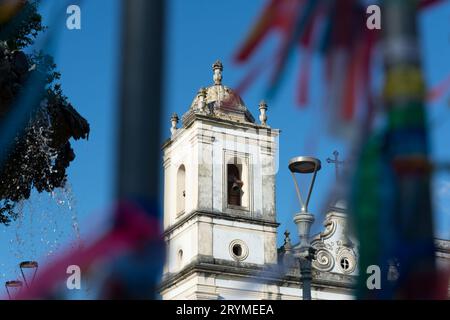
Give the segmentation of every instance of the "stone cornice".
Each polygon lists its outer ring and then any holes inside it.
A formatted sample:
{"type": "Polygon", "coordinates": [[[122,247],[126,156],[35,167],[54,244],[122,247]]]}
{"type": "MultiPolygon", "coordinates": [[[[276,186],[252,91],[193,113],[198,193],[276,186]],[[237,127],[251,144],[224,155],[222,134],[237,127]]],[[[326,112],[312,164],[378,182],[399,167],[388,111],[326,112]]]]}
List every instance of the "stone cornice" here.
{"type": "Polygon", "coordinates": [[[165,236],[169,235],[172,231],[178,228],[190,220],[196,217],[200,216],[204,216],[214,218],[222,219],[232,221],[236,221],[254,224],[258,225],[274,227],[277,228],[280,224],[277,222],[264,219],[255,218],[229,213],[221,212],[217,211],[203,210],[196,209],[187,214],[182,218],[178,221],[165,230],[163,234],[165,236]]]}
{"type": "MultiPolygon", "coordinates": [[[[215,125],[229,125],[235,128],[239,128],[245,130],[252,129],[259,134],[261,131],[265,132],[272,137],[276,137],[281,133],[281,129],[275,129],[265,126],[259,125],[255,123],[243,122],[238,122],[226,119],[219,118],[213,117],[207,115],[197,114],[192,112],[185,115],[186,117],[183,121],[183,128],[178,129],[177,133],[172,137],[165,140],[161,146],[162,151],[176,141],[181,132],[184,131],[190,127],[197,121],[204,121],[210,124],[215,125]]],[[[272,149],[276,149],[275,145],[271,145],[272,149]]]]}
{"type": "MultiPolygon", "coordinates": [[[[300,287],[302,281],[300,276],[291,274],[287,275],[275,265],[262,265],[218,259],[208,256],[199,255],[197,258],[186,266],[179,272],[166,275],[163,279],[159,287],[159,291],[162,291],[190,276],[191,274],[199,272],[229,276],[234,276],[250,278],[256,278],[260,281],[267,284],[272,284],[282,286],[289,284],[295,287],[300,287]]],[[[330,287],[334,288],[338,287],[351,290],[355,283],[357,277],[327,272],[320,272],[313,269],[313,275],[312,286],[325,288],[330,287]]]]}
{"type": "Polygon", "coordinates": [[[206,115],[192,113],[187,115],[185,119],[183,119],[183,127],[186,128],[190,127],[196,120],[202,120],[208,122],[212,124],[226,124],[236,128],[247,129],[251,128],[252,129],[265,131],[270,132],[270,134],[275,136],[282,132],[278,129],[274,129],[266,126],[259,125],[255,123],[245,122],[238,122],[226,119],[219,118],[217,117],[213,117],[206,115]]]}

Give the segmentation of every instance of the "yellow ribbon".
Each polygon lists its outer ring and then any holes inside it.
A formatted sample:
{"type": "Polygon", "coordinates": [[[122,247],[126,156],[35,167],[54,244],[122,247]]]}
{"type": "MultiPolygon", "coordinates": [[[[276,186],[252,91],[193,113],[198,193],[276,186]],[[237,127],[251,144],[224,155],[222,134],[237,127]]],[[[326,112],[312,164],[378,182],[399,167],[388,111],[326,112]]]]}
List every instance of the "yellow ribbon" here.
{"type": "Polygon", "coordinates": [[[425,87],[425,83],[421,71],[416,67],[407,67],[403,66],[403,67],[396,68],[391,70],[386,74],[386,78],[384,90],[384,95],[387,100],[402,97],[406,97],[416,99],[424,99],[426,92],[425,87]]]}

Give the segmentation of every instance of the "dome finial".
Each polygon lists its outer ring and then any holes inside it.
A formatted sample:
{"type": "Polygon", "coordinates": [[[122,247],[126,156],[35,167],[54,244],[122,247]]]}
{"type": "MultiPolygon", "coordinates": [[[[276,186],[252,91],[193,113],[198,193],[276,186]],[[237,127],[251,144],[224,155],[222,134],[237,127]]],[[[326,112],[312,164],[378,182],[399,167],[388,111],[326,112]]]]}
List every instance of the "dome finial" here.
{"type": "Polygon", "coordinates": [[[287,229],[284,233],[284,237],[285,235],[283,246],[286,252],[290,252],[292,248],[292,246],[290,237],[290,233],[287,229]]]}
{"type": "Polygon", "coordinates": [[[223,66],[221,61],[219,60],[218,60],[213,64],[212,69],[213,67],[213,76],[214,84],[217,85],[221,85],[222,81],[222,76],[223,66]]]}
{"type": "Polygon", "coordinates": [[[206,113],[206,100],[207,92],[206,88],[203,88],[203,87],[199,89],[198,95],[199,99],[198,101],[198,105],[197,107],[201,112],[206,113]]]}
{"type": "Polygon", "coordinates": [[[177,113],[173,113],[173,115],[171,117],[171,128],[170,130],[172,135],[174,135],[177,131],[177,125],[179,121],[179,117],[178,117],[177,113]]]}
{"type": "Polygon", "coordinates": [[[268,109],[267,104],[264,100],[262,100],[259,105],[260,114],[259,118],[261,122],[261,125],[266,126],[267,124],[267,117],[266,113],[267,109],[268,109]]]}

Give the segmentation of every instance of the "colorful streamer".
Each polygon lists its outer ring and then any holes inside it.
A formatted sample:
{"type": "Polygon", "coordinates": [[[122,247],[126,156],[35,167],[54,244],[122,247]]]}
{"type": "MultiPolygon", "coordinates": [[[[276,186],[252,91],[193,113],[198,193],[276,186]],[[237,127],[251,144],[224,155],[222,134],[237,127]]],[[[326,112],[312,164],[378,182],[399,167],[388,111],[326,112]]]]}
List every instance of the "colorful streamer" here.
{"type": "MultiPolygon", "coordinates": [[[[269,0],[260,17],[235,55],[235,61],[240,64],[249,62],[258,48],[270,33],[275,32],[281,34],[281,42],[274,55],[272,61],[277,61],[273,65],[268,89],[266,94],[268,99],[274,96],[282,82],[288,62],[291,58],[294,46],[298,46],[304,50],[298,78],[298,83],[297,101],[300,106],[306,105],[308,101],[311,56],[315,53],[323,54],[326,66],[324,78],[326,82],[328,101],[333,102],[328,108],[337,109],[331,112],[336,115],[337,125],[344,126],[355,119],[359,107],[368,107],[369,102],[368,89],[371,80],[370,71],[374,50],[377,46],[380,34],[375,30],[368,30],[366,26],[366,2],[355,0],[269,0]],[[342,90],[346,94],[339,94],[342,90]]],[[[428,9],[445,0],[421,0],[419,9],[428,9]]],[[[253,69],[248,72],[253,74],[244,76],[245,85],[238,86],[243,90],[247,89],[256,78],[253,69]]]]}

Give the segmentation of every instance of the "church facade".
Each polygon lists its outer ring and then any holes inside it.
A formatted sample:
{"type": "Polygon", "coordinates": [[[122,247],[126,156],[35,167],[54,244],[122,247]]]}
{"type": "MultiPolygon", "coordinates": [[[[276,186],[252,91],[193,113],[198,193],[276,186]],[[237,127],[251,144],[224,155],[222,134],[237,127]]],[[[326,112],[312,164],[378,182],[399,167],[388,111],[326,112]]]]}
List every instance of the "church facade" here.
{"type": "MultiPolygon", "coordinates": [[[[259,105],[259,122],[256,121],[242,100],[233,90],[222,84],[223,65],[218,60],[213,66],[213,85],[199,90],[189,109],[182,117],[182,125],[178,128],[179,118],[175,113],[172,117],[171,137],[163,144],[164,190],[164,236],[167,247],[167,259],[164,269],[160,292],[162,299],[301,299],[303,295],[298,259],[294,258],[299,247],[291,243],[290,235],[285,233],[284,245],[277,247],[277,228],[275,194],[275,177],[278,167],[278,138],[280,131],[267,125],[267,105],[262,101],[259,105]]],[[[352,290],[356,280],[358,255],[358,243],[347,234],[345,204],[338,201],[326,214],[323,231],[311,238],[311,245],[317,250],[312,265],[312,299],[353,299],[352,290]]],[[[438,244],[440,259],[449,262],[450,250],[447,240],[438,244]]],[[[395,276],[395,265],[391,274],[395,276]]]]}

